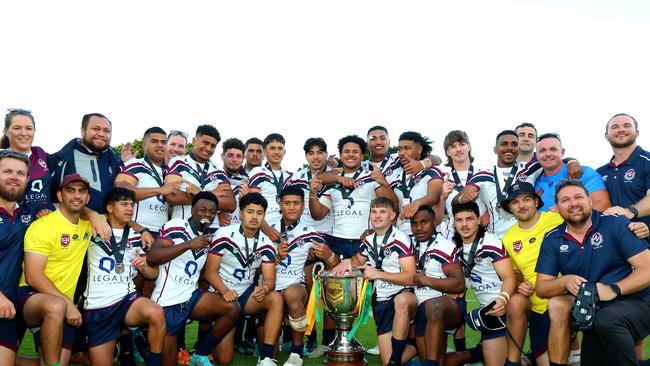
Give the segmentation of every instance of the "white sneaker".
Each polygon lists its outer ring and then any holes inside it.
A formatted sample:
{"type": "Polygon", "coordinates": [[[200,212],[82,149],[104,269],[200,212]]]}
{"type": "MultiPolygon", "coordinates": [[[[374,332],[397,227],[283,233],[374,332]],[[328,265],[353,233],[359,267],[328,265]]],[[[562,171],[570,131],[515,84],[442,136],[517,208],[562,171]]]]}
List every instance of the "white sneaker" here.
{"type": "Polygon", "coordinates": [[[378,345],[374,346],[374,347],[367,350],[366,349],[366,353],[370,354],[371,355],[378,355],[380,354],[379,347],[378,345]]]}
{"type": "Polygon", "coordinates": [[[268,357],[261,359],[257,362],[257,366],[277,366],[277,364],[275,360],[268,357]]]}
{"type": "Polygon", "coordinates": [[[296,353],[291,353],[289,357],[285,363],[284,362],[283,366],[301,366],[303,365],[303,361],[301,357],[296,353]]]}
{"type": "Polygon", "coordinates": [[[324,345],[320,345],[310,353],[309,353],[307,357],[310,359],[322,357],[325,353],[325,347],[324,345]]]}

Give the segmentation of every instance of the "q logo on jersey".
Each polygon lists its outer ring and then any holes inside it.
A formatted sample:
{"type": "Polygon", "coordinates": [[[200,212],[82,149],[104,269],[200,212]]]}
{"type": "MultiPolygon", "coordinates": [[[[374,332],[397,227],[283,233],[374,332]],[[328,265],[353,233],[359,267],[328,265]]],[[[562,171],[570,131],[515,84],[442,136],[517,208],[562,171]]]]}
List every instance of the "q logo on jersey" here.
{"type": "Polygon", "coordinates": [[[351,209],[354,204],[354,199],[352,197],[348,197],[345,201],[344,199],[344,203],[347,209],[351,209]]]}
{"type": "Polygon", "coordinates": [[[291,265],[292,260],[290,255],[291,254],[287,255],[286,259],[279,263],[278,265],[282,267],[287,268],[291,265]]]}
{"type": "Polygon", "coordinates": [[[31,191],[37,192],[40,193],[43,188],[43,185],[42,180],[38,179],[33,181],[31,187],[31,191]]]}
{"type": "Polygon", "coordinates": [[[627,170],[624,176],[624,180],[628,182],[634,179],[635,175],[636,174],[634,169],[630,169],[628,170],[627,170]]]}
{"type": "Polygon", "coordinates": [[[235,269],[232,275],[234,275],[232,276],[240,281],[243,281],[245,274],[245,270],[243,269],[235,269]]]}
{"type": "Polygon", "coordinates": [[[482,284],[482,281],[481,277],[473,273],[470,273],[470,280],[479,284],[482,284]]]}
{"type": "Polygon", "coordinates": [[[104,257],[100,259],[99,264],[99,269],[104,271],[110,275],[111,271],[115,268],[115,263],[113,259],[109,257],[104,257]]]}
{"type": "Polygon", "coordinates": [[[196,262],[192,261],[188,261],[184,269],[184,271],[190,278],[195,274],[197,273],[198,269],[198,265],[196,262]]]}

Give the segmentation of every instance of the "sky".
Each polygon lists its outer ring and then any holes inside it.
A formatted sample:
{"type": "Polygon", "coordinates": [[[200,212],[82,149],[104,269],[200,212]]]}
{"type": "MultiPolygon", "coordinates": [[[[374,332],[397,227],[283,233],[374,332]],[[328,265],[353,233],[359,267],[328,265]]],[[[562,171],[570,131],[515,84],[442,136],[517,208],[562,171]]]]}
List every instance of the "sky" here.
{"type": "Polygon", "coordinates": [[[434,152],[441,156],[444,136],[453,128],[467,131],[478,166],[489,167],[497,160],[492,151],[496,134],[524,122],[533,122],[540,132],[560,132],[567,154],[594,168],[607,162],[612,152],[603,135],[606,122],[615,113],[626,112],[639,120],[639,144],[649,149],[650,86],[650,3],[643,1],[369,1],[293,1],[219,1],[3,2],[1,6],[0,109],[18,107],[32,110],[36,119],[36,144],[53,153],[72,138],[80,136],[80,121],[84,113],[101,112],[113,122],[113,145],[139,138],[147,127],[156,126],[193,132],[198,124],[209,123],[217,126],[223,138],[265,137],[270,132],[281,132],[288,142],[284,168],[296,169],[304,163],[302,145],[308,137],[321,136],[328,142],[330,152],[335,152],[338,138],[352,133],[364,137],[370,125],[386,125],[395,146],[400,132],[416,130],[434,140],[434,152]]]}

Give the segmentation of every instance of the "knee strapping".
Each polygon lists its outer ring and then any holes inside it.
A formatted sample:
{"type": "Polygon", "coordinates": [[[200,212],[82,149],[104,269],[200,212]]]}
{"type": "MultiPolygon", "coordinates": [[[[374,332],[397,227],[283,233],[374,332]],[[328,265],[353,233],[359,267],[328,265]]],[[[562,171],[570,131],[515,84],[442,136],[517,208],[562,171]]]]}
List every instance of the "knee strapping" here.
{"type": "Polygon", "coordinates": [[[295,319],[290,316],[289,317],[289,323],[292,329],[293,329],[299,332],[302,332],[306,330],[307,322],[306,315],[302,315],[304,316],[295,319]]]}

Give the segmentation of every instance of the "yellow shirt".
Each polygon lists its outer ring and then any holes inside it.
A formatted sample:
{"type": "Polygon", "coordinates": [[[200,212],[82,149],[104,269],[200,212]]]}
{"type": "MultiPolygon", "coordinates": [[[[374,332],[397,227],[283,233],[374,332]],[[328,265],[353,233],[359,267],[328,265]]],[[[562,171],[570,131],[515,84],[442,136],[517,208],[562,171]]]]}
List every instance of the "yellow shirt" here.
{"type": "MultiPolygon", "coordinates": [[[[536,275],[535,268],[539,254],[542,242],[546,233],[563,223],[563,219],[558,213],[548,212],[542,212],[539,221],[532,228],[525,230],[520,228],[518,224],[513,225],[506,233],[502,240],[504,246],[510,258],[514,269],[518,270],[522,273],[524,280],[530,282],[534,288],[536,281],[536,275]]],[[[548,299],[541,299],[535,293],[530,297],[531,305],[531,309],[537,313],[542,314],[547,310],[548,299]]]]}
{"type": "MultiPolygon", "coordinates": [[[[32,223],[25,234],[24,243],[24,251],[46,255],[48,259],[44,272],[45,276],[49,279],[58,290],[72,300],[83,263],[90,241],[92,232],[90,222],[86,220],[80,219],[78,224],[73,224],[62,215],[58,209],[32,223]]],[[[23,273],[20,280],[20,286],[26,286],[23,262],[23,273]]]]}

